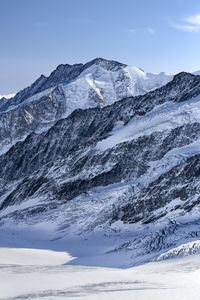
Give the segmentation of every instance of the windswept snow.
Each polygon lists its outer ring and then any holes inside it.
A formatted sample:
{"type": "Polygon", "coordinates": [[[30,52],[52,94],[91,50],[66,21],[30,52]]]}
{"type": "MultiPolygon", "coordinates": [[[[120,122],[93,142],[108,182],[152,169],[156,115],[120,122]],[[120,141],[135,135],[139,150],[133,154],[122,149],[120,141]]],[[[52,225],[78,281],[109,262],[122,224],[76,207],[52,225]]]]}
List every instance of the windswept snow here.
{"type": "Polygon", "coordinates": [[[178,147],[171,150],[165,154],[161,160],[149,162],[150,167],[147,172],[138,179],[138,182],[141,184],[146,185],[155,180],[160,176],[170,170],[174,167],[184,162],[188,158],[200,153],[200,140],[198,140],[188,145],[182,147],[178,147]]]}
{"type": "Polygon", "coordinates": [[[131,95],[135,96],[141,94],[154,90],[168,83],[173,77],[173,75],[164,73],[165,72],[157,73],[146,73],[142,70],[134,66],[128,66],[124,68],[127,78],[130,78],[130,83],[129,90],[131,94],[131,95]]]}
{"type": "Polygon", "coordinates": [[[105,151],[110,148],[112,148],[118,144],[121,143],[136,139],[140,137],[145,135],[149,135],[155,132],[160,132],[173,129],[188,123],[200,122],[200,98],[199,96],[195,98],[184,102],[178,103],[174,103],[166,105],[156,108],[152,111],[141,117],[137,117],[130,121],[127,125],[119,127],[118,130],[111,131],[109,137],[99,142],[96,146],[97,150],[105,151]]]}

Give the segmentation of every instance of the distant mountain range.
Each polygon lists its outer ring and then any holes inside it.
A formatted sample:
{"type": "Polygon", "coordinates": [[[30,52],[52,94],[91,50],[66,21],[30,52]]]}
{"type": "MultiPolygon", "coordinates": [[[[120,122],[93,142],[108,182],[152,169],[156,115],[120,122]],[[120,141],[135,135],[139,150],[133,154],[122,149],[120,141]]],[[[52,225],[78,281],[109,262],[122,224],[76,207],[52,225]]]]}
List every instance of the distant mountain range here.
{"type": "Polygon", "coordinates": [[[4,98],[7,99],[13,98],[16,94],[12,93],[13,94],[0,95],[0,99],[4,98]]]}

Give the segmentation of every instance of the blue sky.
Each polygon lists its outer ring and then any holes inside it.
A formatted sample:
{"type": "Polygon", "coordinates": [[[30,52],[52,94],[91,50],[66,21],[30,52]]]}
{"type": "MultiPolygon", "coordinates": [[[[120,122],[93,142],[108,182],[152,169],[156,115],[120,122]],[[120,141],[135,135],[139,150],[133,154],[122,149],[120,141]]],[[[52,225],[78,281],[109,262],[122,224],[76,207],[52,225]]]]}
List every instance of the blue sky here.
{"type": "Polygon", "coordinates": [[[188,71],[200,70],[200,0],[94,0],[0,0],[0,94],[16,92],[33,82],[41,74],[48,75],[59,63],[67,63],[71,64],[88,61],[96,57],[102,57],[117,60],[129,64],[138,66],[146,71],[157,72],[163,71],[171,73],[176,73],[183,70],[188,71]]]}

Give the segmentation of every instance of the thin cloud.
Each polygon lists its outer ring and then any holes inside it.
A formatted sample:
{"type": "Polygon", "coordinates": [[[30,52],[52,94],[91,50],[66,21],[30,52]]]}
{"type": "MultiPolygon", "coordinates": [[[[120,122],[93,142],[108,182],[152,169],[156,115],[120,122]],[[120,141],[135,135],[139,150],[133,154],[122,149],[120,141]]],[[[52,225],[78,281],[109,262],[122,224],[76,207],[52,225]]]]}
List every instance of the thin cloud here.
{"type": "Polygon", "coordinates": [[[136,29],[128,29],[127,32],[130,33],[135,34],[137,32],[136,29]]]}
{"type": "Polygon", "coordinates": [[[155,35],[155,30],[152,28],[147,28],[147,32],[153,35],[154,33],[155,35]]]}
{"type": "Polygon", "coordinates": [[[192,16],[185,19],[183,23],[171,23],[171,25],[172,27],[183,31],[190,32],[200,32],[200,14],[198,14],[193,16],[192,16]]]}
{"type": "Polygon", "coordinates": [[[195,25],[196,26],[200,26],[200,14],[197,14],[197,15],[190,17],[186,19],[187,22],[195,25]]]}

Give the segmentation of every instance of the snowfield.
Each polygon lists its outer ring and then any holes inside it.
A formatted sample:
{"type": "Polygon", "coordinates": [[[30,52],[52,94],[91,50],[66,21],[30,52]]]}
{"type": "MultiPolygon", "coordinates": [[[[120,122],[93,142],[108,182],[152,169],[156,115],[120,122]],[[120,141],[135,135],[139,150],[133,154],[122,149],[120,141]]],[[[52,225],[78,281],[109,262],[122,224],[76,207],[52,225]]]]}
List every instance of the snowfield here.
{"type": "Polygon", "coordinates": [[[72,257],[65,252],[57,252],[49,250],[30,249],[22,248],[1,248],[0,253],[1,253],[0,262],[1,265],[36,265],[56,265],[63,264],[73,259],[72,258],[72,257]]]}
{"type": "Polygon", "coordinates": [[[189,299],[198,300],[200,291],[200,255],[187,258],[172,260],[170,261],[149,263],[138,267],[128,269],[124,269],[97,267],[79,266],[70,265],[70,259],[74,259],[66,253],[49,251],[50,250],[18,249],[0,248],[0,300],[29,299],[49,299],[53,300],[60,299],[98,299],[105,300],[110,299],[114,300],[123,299],[132,300],[136,299],[145,300],[149,299],[160,300],[170,299],[183,300],[189,299]]]}
{"type": "Polygon", "coordinates": [[[110,148],[112,148],[121,143],[137,139],[142,136],[146,136],[150,135],[155,132],[163,132],[167,130],[169,131],[180,126],[190,123],[200,122],[200,98],[199,96],[184,102],[178,103],[168,103],[154,108],[152,111],[141,117],[137,117],[132,120],[126,125],[120,124],[110,132],[110,136],[105,139],[101,141],[97,144],[96,149],[103,151],[105,151],[110,148]]]}

